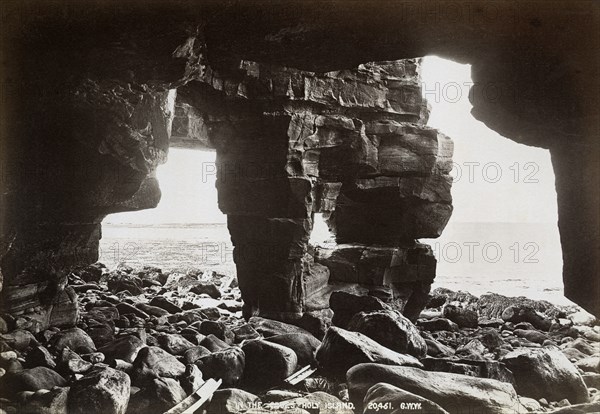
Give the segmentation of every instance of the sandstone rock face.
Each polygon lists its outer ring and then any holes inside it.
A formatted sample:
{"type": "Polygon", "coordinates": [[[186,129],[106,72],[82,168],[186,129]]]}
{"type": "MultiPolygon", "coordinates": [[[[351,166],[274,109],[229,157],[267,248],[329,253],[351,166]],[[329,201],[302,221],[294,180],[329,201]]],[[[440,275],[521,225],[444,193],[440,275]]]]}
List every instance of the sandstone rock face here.
{"type": "Polygon", "coordinates": [[[410,367],[389,366],[369,363],[357,365],[348,371],[347,380],[349,387],[350,398],[356,405],[361,406],[364,398],[371,387],[379,382],[383,382],[436,403],[449,413],[458,413],[466,407],[488,413],[525,412],[525,408],[520,405],[515,391],[512,385],[495,380],[476,378],[463,375],[440,372],[433,373],[410,367]]]}
{"type": "MultiPolygon", "coordinates": [[[[452,19],[443,1],[436,1],[413,14],[392,4],[346,6],[340,2],[324,9],[296,1],[284,4],[241,5],[222,10],[210,4],[179,3],[150,10],[144,7],[45,8],[39,16],[23,3],[12,3],[2,30],[7,30],[7,67],[3,80],[12,103],[2,111],[7,130],[2,141],[2,180],[0,254],[3,311],[31,315],[46,325],[73,325],[75,308],[63,280],[71,268],[96,261],[101,218],[111,212],[154,207],[160,195],[153,169],[165,159],[173,117],[178,118],[175,136],[217,147],[210,130],[232,142],[257,148],[248,158],[260,161],[265,149],[272,150],[270,159],[275,171],[256,193],[270,204],[261,211],[252,199],[233,207],[235,184],[219,185],[224,209],[233,215],[256,214],[279,219],[301,215],[308,188],[327,188],[325,198],[314,204],[329,213],[340,237],[358,237],[347,224],[349,216],[363,226],[365,217],[356,207],[370,202],[345,196],[362,179],[387,182],[367,185],[378,190],[403,189],[398,198],[380,206],[373,219],[379,224],[386,221],[403,235],[439,232],[450,211],[442,185],[432,192],[426,181],[444,179],[445,140],[423,127],[428,113],[419,90],[418,67],[415,60],[389,61],[435,53],[472,65],[474,116],[501,134],[519,142],[550,149],[555,169],[567,296],[599,315],[600,269],[598,215],[600,171],[598,167],[598,68],[588,62],[597,52],[597,21],[591,4],[529,5],[516,12],[508,5],[502,5],[487,19],[485,10],[474,19],[452,19]],[[201,84],[194,102],[183,98],[175,107],[175,88],[185,95],[183,85],[193,80],[201,84]],[[482,85],[495,85],[505,92],[497,99],[490,99],[482,85]],[[406,169],[426,174],[387,183],[406,169]],[[345,198],[337,210],[336,190],[345,198]],[[301,148],[282,144],[291,137],[301,148]],[[296,102],[305,109],[283,110],[296,102]],[[565,27],[561,36],[556,36],[555,27],[565,27]],[[234,113],[226,123],[221,113],[234,113]],[[304,181],[305,176],[316,177],[316,183],[304,181]],[[389,121],[394,128],[378,126],[389,121]],[[437,18],[428,18],[430,9],[437,18]]],[[[300,298],[288,309],[270,309],[271,313],[302,313],[303,278],[313,273],[296,265],[303,259],[281,253],[279,265],[268,273],[287,276],[286,288],[300,298]]],[[[253,313],[259,298],[246,286],[245,293],[253,313]]],[[[217,148],[224,160],[239,160],[223,146],[217,148]]],[[[251,276],[254,267],[239,259],[240,268],[251,276]]]]}
{"type": "Polygon", "coordinates": [[[338,243],[348,243],[360,253],[349,252],[360,264],[353,280],[343,281],[397,290],[394,298],[403,308],[413,293],[412,313],[418,313],[422,299],[435,275],[435,259],[426,246],[414,244],[417,237],[438,237],[451,214],[450,179],[452,140],[425,125],[428,115],[427,105],[420,92],[420,60],[412,60],[372,63],[339,72],[316,73],[246,61],[240,64],[238,76],[208,68],[197,80],[180,89],[179,100],[183,102],[182,111],[188,114],[186,123],[182,116],[182,136],[189,141],[195,130],[208,137],[197,137],[217,150],[217,185],[220,210],[227,214],[246,318],[258,314],[276,319],[297,320],[306,312],[317,311],[327,307],[327,301],[315,299],[328,293],[327,281],[338,281],[341,275],[332,275],[332,268],[341,268],[333,260],[313,261],[308,245],[314,213],[324,213],[338,243]],[[219,93],[206,95],[207,86],[219,93]],[[382,278],[387,271],[389,281],[382,278]]]}

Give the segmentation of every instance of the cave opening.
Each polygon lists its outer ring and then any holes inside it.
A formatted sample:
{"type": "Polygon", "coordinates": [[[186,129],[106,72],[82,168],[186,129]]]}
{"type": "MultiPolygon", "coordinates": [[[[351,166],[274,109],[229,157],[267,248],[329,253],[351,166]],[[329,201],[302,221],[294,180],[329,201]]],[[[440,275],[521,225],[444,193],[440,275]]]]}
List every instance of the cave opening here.
{"type": "Polygon", "coordinates": [[[140,211],[119,213],[108,215],[103,222],[103,236],[100,242],[99,261],[112,269],[122,263],[135,267],[147,265],[159,267],[169,271],[192,269],[213,270],[226,275],[235,275],[235,267],[232,256],[232,247],[226,223],[226,216],[219,210],[215,185],[216,179],[216,151],[171,147],[169,151],[167,162],[158,167],[156,174],[161,188],[161,199],[156,208],[140,211]]]}
{"type": "Polygon", "coordinates": [[[453,168],[450,174],[453,178],[452,191],[454,210],[447,227],[439,238],[421,240],[431,245],[438,261],[436,278],[433,286],[466,291],[479,295],[487,292],[549,300],[554,303],[571,304],[563,295],[562,280],[562,254],[557,222],[558,218],[554,174],[548,150],[519,144],[503,137],[475,119],[470,112],[472,104],[469,100],[470,87],[490,89],[479,95],[486,99],[495,100],[493,85],[473,85],[469,66],[435,56],[428,56],[423,59],[422,69],[423,95],[432,107],[428,124],[455,138],[453,168]]]}

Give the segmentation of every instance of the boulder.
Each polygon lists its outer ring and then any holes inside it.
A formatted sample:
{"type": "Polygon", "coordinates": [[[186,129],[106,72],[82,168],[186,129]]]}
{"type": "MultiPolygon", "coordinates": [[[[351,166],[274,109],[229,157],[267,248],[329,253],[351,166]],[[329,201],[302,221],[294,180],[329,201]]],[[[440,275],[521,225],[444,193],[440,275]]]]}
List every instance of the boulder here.
{"type": "Polygon", "coordinates": [[[188,349],[183,353],[183,359],[186,364],[193,364],[198,360],[203,357],[211,354],[211,351],[203,346],[199,345],[188,349]]]}
{"type": "Polygon", "coordinates": [[[68,399],[69,387],[56,387],[51,390],[40,390],[27,399],[26,404],[21,405],[19,408],[19,414],[68,414],[68,399]]]}
{"type": "Polygon", "coordinates": [[[559,401],[566,398],[573,404],[588,402],[588,393],[584,382],[576,367],[557,349],[545,348],[537,349],[520,349],[509,353],[500,359],[514,374],[516,391],[521,395],[537,399],[544,398],[550,401],[559,401]]]}
{"type": "Polygon", "coordinates": [[[410,355],[400,354],[387,348],[366,336],[358,332],[347,331],[341,328],[335,327],[331,327],[328,331],[321,346],[317,351],[316,358],[320,366],[326,371],[338,377],[343,377],[352,366],[362,363],[371,362],[394,365],[422,366],[416,358],[410,355]]]}
{"type": "Polygon", "coordinates": [[[419,319],[416,324],[420,327],[427,331],[433,332],[436,331],[458,331],[458,325],[448,319],[444,318],[434,318],[432,319],[419,319]]]}
{"type": "Polygon", "coordinates": [[[212,352],[214,352],[229,348],[230,345],[217,337],[213,334],[210,334],[204,338],[200,343],[200,345],[206,348],[212,352]]]}
{"type": "Polygon", "coordinates": [[[255,395],[243,390],[235,388],[227,388],[218,390],[214,393],[210,403],[207,409],[207,414],[241,414],[253,407],[258,407],[260,404],[260,399],[255,395]]]}
{"type": "Polygon", "coordinates": [[[68,403],[69,413],[80,414],[124,414],[128,406],[130,395],[130,379],[128,375],[120,371],[110,368],[101,368],[93,371],[82,378],[74,382],[71,386],[68,397],[68,403]]]}
{"type": "Polygon", "coordinates": [[[478,325],[478,315],[476,311],[469,309],[456,306],[451,304],[447,304],[443,309],[443,316],[448,319],[457,324],[461,328],[476,328],[478,325]]]}
{"type": "Polygon", "coordinates": [[[55,368],[56,364],[52,356],[48,350],[43,346],[39,345],[30,349],[27,354],[26,363],[28,367],[34,367],[41,366],[51,368],[55,368]]]}
{"type": "Polygon", "coordinates": [[[288,333],[299,333],[311,335],[308,331],[297,326],[274,320],[260,317],[253,316],[247,321],[254,329],[265,337],[275,336],[276,335],[288,333]]]}
{"type": "Polygon", "coordinates": [[[149,315],[157,317],[165,316],[171,314],[168,311],[160,307],[151,305],[146,303],[139,303],[135,305],[136,307],[149,315]]]}
{"type": "Polygon", "coordinates": [[[533,307],[525,305],[519,306],[509,306],[503,311],[501,316],[503,320],[514,323],[525,322],[531,323],[536,329],[547,331],[551,328],[552,321],[544,316],[543,314],[537,312],[533,307]]]}
{"type": "Polygon", "coordinates": [[[59,357],[57,367],[57,371],[62,373],[67,376],[73,374],[80,374],[84,373],[88,371],[92,368],[93,364],[89,362],[84,360],[76,353],[71,350],[66,346],[62,351],[59,357]]]}
{"type": "Polygon", "coordinates": [[[252,325],[248,324],[244,324],[232,329],[232,331],[234,334],[234,343],[240,343],[245,340],[259,339],[261,336],[252,325]]]}
{"type": "Polygon", "coordinates": [[[172,314],[182,312],[182,309],[178,306],[172,302],[165,298],[161,296],[156,296],[151,299],[152,300],[148,303],[153,306],[159,307],[166,310],[167,311],[172,314]]]}
{"type": "Polygon", "coordinates": [[[290,334],[285,334],[272,336],[266,339],[266,340],[292,349],[296,354],[298,361],[298,365],[301,367],[315,363],[315,354],[322,342],[311,335],[296,333],[292,333],[290,334]]]}
{"type": "Polygon", "coordinates": [[[178,381],[172,378],[154,378],[139,392],[132,396],[128,413],[137,414],[137,413],[152,414],[161,414],[167,411],[186,398],[187,394],[178,381]]]}
{"type": "Polygon", "coordinates": [[[195,363],[202,371],[204,378],[209,378],[222,379],[225,387],[235,386],[243,377],[245,364],[245,355],[243,350],[238,347],[230,347],[230,348],[216,352],[201,358],[195,363]]]}
{"type": "Polygon", "coordinates": [[[191,394],[199,389],[205,382],[203,378],[203,374],[197,366],[193,364],[186,365],[186,370],[182,377],[179,380],[182,387],[186,392],[186,393],[191,394]]]}
{"type": "Polygon", "coordinates": [[[263,386],[268,387],[279,384],[286,378],[294,373],[296,369],[298,360],[295,352],[291,349],[280,344],[263,340],[256,340],[245,343],[242,349],[245,355],[245,364],[244,379],[245,383],[255,386],[263,386]]]}
{"type": "Polygon", "coordinates": [[[373,296],[368,295],[362,296],[340,291],[336,291],[331,294],[329,304],[330,302],[330,307],[334,313],[332,320],[332,323],[337,326],[345,329],[354,315],[360,312],[366,312],[383,310],[387,310],[390,308],[383,301],[373,296]]]}
{"type": "Polygon", "coordinates": [[[351,408],[351,405],[343,402],[338,398],[328,393],[320,391],[315,392],[291,399],[276,403],[265,404],[265,408],[270,409],[270,408],[283,410],[285,412],[298,412],[298,410],[305,410],[309,412],[317,412],[320,414],[353,414],[354,412],[351,408]]]}
{"type": "Polygon", "coordinates": [[[0,378],[0,395],[5,396],[13,396],[18,393],[24,391],[36,391],[42,389],[51,389],[56,386],[63,387],[67,385],[67,381],[60,375],[56,372],[46,367],[37,367],[13,372],[8,372],[0,378]]]}
{"type": "Polygon", "coordinates": [[[128,291],[131,295],[139,295],[143,293],[143,284],[142,280],[138,277],[127,274],[121,273],[114,273],[109,276],[107,283],[108,287],[111,292],[116,293],[124,291],[128,291]]]}
{"type": "Polygon", "coordinates": [[[225,323],[218,321],[202,321],[200,328],[200,333],[207,336],[212,334],[223,341],[230,345],[234,343],[235,339],[235,335],[229,327],[225,323]]]}
{"type": "Polygon", "coordinates": [[[55,352],[61,352],[66,346],[76,352],[89,352],[89,350],[96,350],[95,344],[90,336],[86,332],[79,328],[72,328],[70,329],[64,330],[57,333],[51,338],[50,345],[55,352]]]}
{"type": "Polygon", "coordinates": [[[405,317],[397,311],[391,310],[381,310],[383,311],[362,312],[355,314],[348,324],[348,330],[362,333],[380,344],[392,350],[402,354],[409,354],[419,358],[424,357],[427,353],[427,344],[416,327],[405,317]]]}
{"type": "Polygon", "coordinates": [[[348,371],[347,377],[350,399],[357,407],[361,407],[367,393],[372,386],[378,383],[383,382],[427,399],[437,404],[450,413],[464,412],[465,407],[474,412],[501,414],[509,412],[525,412],[520,410],[526,410],[520,404],[516,393],[512,385],[499,381],[443,372],[429,372],[414,367],[394,366],[380,364],[368,363],[355,366],[348,371]]]}
{"type": "Polygon", "coordinates": [[[193,286],[190,290],[190,292],[198,294],[205,294],[215,299],[219,299],[221,297],[221,293],[217,286],[213,283],[207,282],[201,282],[198,284],[193,286]]]}
{"type": "Polygon", "coordinates": [[[514,378],[512,372],[502,363],[497,361],[491,360],[455,359],[445,358],[436,358],[428,357],[420,360],[426,370],[431,371],[446,372],[471,376],[481,378],[487,378],[509,383],[514,384],[514,378]]]}
{"type": "Polygon", "coordinates": [[[173,356],[159,347],[153,346],[141,348],[133,364],[131,376],[134,384],[143,383],[153,378],[162,377],[177,378],[184,374],[186,367],[173,356]]]}
{"type": "Polygon", "coordinates": [[[187,350],[195,346],[189,341],[182,336],[178,334],[161,333],[156,335],[156,338],[159,346],[166,351],[173,355],[181,355],[187,350]]]}
{"type": "Polygon", "coordinates": [[[447,414],[449,413],[437,404],[425,398],[389,384],[380,382],[369,388],[364,398],[363,403],[364,409],[363,414],[375,414],[380,412],[384,412],[392,414],[398,414],[406,412],[410,410],[416,410],[430,414],[447,414]],[[406,411],[400,407],[407,407],[406,411]]]}
{"type": "Polygon", "coordinates": [[[137,356],[139,351],[146,345],[139,337],[132,335],[127,335],[115,340],[109,344],[98,349],[98,351],[103,353],[106,357],[107,361],[118,359],[120,359],[130,363],[133,363],[137,356]]]}

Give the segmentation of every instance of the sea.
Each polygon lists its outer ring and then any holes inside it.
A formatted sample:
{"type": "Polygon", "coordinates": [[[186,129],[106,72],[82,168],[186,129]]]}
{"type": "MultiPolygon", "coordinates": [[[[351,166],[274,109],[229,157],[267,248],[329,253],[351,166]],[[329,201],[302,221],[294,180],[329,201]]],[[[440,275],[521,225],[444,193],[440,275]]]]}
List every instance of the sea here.
{"type": "MultiPolygon", "coordinates": [[[[511,296],[523,296],[534,299],[544,299],[556,304],[572,305],[562,294],[562,256],[557,226],[553,223],[448,223],[441,237],[420,241],[431,246],[438,261],[436,279],[433,286],[465,291],[478,295],[490,292],[511,296]]],[[[226,224],[176,224],[103,224],[99,261],[112,269],[122,262],[132,266],[153,265],[169,271],[197,268],[214,271],[227,275],[235,275],[236,270],[233,258],[233,249],[226,224]]],[[[326,240],[329,235],[316,225],[315,230],[323,233],[319,242],[326,240]]]]}

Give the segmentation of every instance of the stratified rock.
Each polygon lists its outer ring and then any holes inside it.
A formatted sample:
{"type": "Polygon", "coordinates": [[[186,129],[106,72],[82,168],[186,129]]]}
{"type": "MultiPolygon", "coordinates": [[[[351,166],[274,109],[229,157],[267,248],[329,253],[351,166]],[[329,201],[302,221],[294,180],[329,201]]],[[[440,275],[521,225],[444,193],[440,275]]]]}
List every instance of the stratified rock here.
{"type": "Polygon", "coordinates": [[[443,316],[448,319],[455,323],[462,328],[476,328],[478,325],[478,316],[477,312],[469,309],[463,308],[453,305],[447,304],[449,305],[444,306],[443,312],[443,316]]]}
{"type": "Polygon", "coordinates": [[[566,398],[574,404],[588,401],[587,389],[583,380],[574,365],[557,349],[542,348],[540,349],[520,349],[509,353],[500,359],[514,374],[516,391],[521,395],[537,399],[545,398],[551,401],[558,401],[566,398]]]}
{"type": "Polygon", "coordinates": [[[501,414],[525,409],[520,406],[515,390],[510,384],[494,380],[441,372],[429,372],[416,368],[368,363],[356,366],[350,369],[347,374],[347,381],[349,389],[350,399],[357,407],[361,407],[368,390],[377,383],[383,382],[427,399],[437,404],[450,413],[459,412],[466,407],[476,412],[480,412],[501,414]]]}
{"type": "Polygon", "coordinates": [[[261,399],[255,395],[243,390],[235,388],[218,389],[214,394],[207,409],[207,414],[241,414],[253,407],[258,407],[261,399]]]}
{"type": "Polygon", "coordinates": [[[418,407],[418,411],[434,414],[448,414],[448,412],[435,403],[425,398],[394,386],[386,383],[381,382],[373,385],[367,392],[364,398],[363,405],[365,407],[364,414],[374,414],[383,411],[393,414],[399,414],[404,412],[401,407],[418,407]]]}
{"type": "Polygon", "coordinates": [[[282,345],[291,349],[296,353],[299,367],[315,363],[315,355],[317,350],[321,344],[321,342],[311,335],[296,333],[291,333],[289,334],[285,334],[273,336],[266,338],[267,341],[282,345]]]}
{"type": "Polygon", "coordinates": [[[74,328],[62,331],[61,331],[52,337],[50,344],[52,348],[58,352],[62,352],[63,348],[68,347],[76,352],[81,351],[86,352],[91,349],[92,351],[96,349],[94,342],[86,332],[79,328],[74,328]]]}
{"type": "Polygon", "coordinates": [[[362,333],[382,345],[392,350],[402,354],[409,354],[419,358],[424,357],[427,353],[427,345],[417,329],[410,321],[397,311],[389,310],[365,312],[357,313],[350,321],[347,328],[348,330],[362,333]]]}
{"type": "Polygon", "coordinates": [[[139,337],[132,335],[128,335],[117,339],[103,347],[98,349],[98,351],[103,353],[108,360],[120,359],[130,363],[133,363],[137,356],[139,351],[146,345],[139,337]]]}
{"type": "Polygon", "coordinates": [[[269,387],[280,383],[296,371],[298,360],[295,352],[291,349],[282,345],[264,340],[254,340],[246,343],[242,348],[244,352],[245,358],[244,379],[245,383],[255,386],[260,386],[269,387]]]}
{"type": "Polygon", "coordinates": [[[56,386],[63,387],[67,385],[66,380],[56,372],[46,367],[37,367],[14,372],[8,372],[0,378],[0,392],[2,396],[13,396],[22,391],[36,391],[40,389],[51,389],[56,386]]]}
{"type": "Polygon", "coordinates": [[[141,349],[133,363],[133,368],[131,376],[134,383],[142,383],[152,378],[163,377],[177,378],[184,374],[186,367],[173,356],[162,349],[154,346],[150,346],[141,349]]]}
{"type": "Polygon", "coordinates": [[[225,387],[234,386],[240,381],[244,373],[245,361],[244,351],[238,347],[232,347],[227,349],[213,353],[198,360],[196,364],[203,373],[204,378],[209,378],[222,379],[225,387]]]}
{"type": "Polygon", "coordinates": [[[69,392],[68,401],[69,413],[82,414],[86,413],[91,414],[124,414],[127,408],[130,396],[130,379],[128,375],[120,371],[110,368],[104,368],[95,370],[76,381],[72,384],[69,392]]]}
{"type": "Polygon", "coordinates": [[[330,297],[330,307],[334,313],[332,323],[337,326],[345,329],[353,316],[360,312],[366,312],[383,310],[387,310],[390,308],[383,301],[373,296],[361,296],[341,291],[339,292],[333,292],[330,297]]]}
{"type": "Polygon", "coordinates": [[[364,335],[358,332],[352,332],[336,327],[331,327],[327,333],[322,343],[321,347],[317,350],[316,358],[320,366],[326,371],[338,377],[343,377],[348,369],[357,364],[368,362],[373,362],[394,365],[422,366],[417,359],[412,356],[398,353],[387,348],[364,335]]]}
{"type": "Polygon", "coordinates": [[[446,372],[471,376],[479,378],[487,378],[509,383],[514,385],[515,381],[512,372],[501,362],[490,360],[458,359],[442,358],[434,358],[428,357],[420,360],[426,370],[433,371],[446,372]]]}

